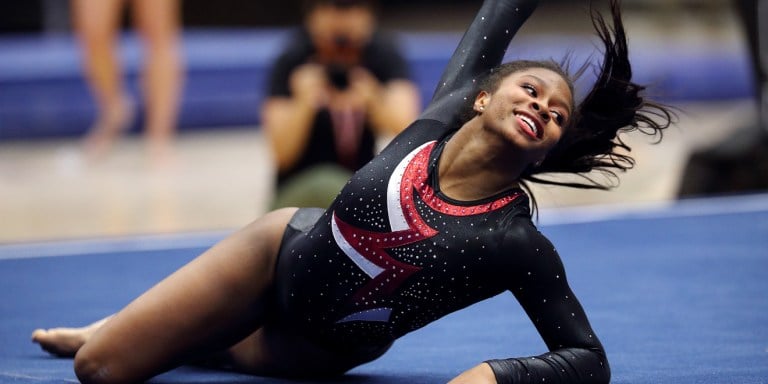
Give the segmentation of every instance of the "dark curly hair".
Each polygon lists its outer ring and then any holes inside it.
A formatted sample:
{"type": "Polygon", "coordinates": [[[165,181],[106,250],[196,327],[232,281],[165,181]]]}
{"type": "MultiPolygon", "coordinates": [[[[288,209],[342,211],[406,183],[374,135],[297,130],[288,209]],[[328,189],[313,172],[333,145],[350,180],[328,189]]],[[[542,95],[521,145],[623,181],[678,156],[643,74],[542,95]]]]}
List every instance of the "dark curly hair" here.
{"type": "MultiPolygon", "coordinates": [[[[669,107],[649,100],[641,95],[645,87],[632,82],[632,71],[628,55],[628,49],[622,20],[619,0],[610,0],[611,28],[599,12],[591,8],[592,23],[604,47],[603,59],[593,87],[582,101],[572,111],[572,117],[560,140],[541,163],[529,166],[521,176],[523,186],[527,188],[524,181],[586,189],[609,189],[618,185],[617,171],[622,172],[634,167],[634,159],[627,154],[631,149],[618,134],[636,130],[661,140],[664,129],[672,124],[676,116],[669,107]],[[565,181],[541,177],[542,174],[569,174],[579,176],[575,181],[565,181]],[[595,178],[593,172],[605,177],[595,178]]],[[[566,58],[560,63],[553,61],[536,61],[520,60],[507,63],[495,68],[478,83],[478,90],[494,92],[504,78],[513,73],[530,68],[542,68],[551,70],[559,74],[565,79],[573,94],[573,82],[589,68],[589,62],[570,76],[564,68],[568,68],[570,59],[566,58]]]]}

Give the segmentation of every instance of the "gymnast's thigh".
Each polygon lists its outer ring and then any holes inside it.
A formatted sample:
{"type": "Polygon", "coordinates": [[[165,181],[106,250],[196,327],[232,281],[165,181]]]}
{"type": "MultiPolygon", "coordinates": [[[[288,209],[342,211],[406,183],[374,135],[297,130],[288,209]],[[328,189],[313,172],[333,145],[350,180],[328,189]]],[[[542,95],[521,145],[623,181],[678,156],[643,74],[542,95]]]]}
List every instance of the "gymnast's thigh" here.
{"type": "Polygon", "coordinates": [[[380,348],[341,352],[320,346],[305,338],[300,331],[278,321],[274,321],[266,324],[247,338],[238,343],[229,350],[229,362],[235,370],[256,375],[268,376],[304,378],[319,378],[337,376],[343,374],[353,368],[376,359],[385,353],[389,349],[390,345],[380,348]]]}
{"type": "MultiPolygon", "coordinates": [[[[383,354],[390,346],[337,350],[332,346],[320,345],[305,337],[306,329],[300,329],[285,317],[285,308],[278,304],[261,328],[228,350],[225,362],[236,370],[258,375],[286,377],[318,377],[339,375],[359,365],[375,359],[383,354]]],[[[315,208],[302,208],[295,212],[287,226],[282,241],[277,263],[274,288],[276,297],[276,303],[281,303],[281,292],[286,290],[285,284],[289,284],[292,269],[303,267],[296,264],[289,250],[299,246],[304,246],[301,234],[311,229],[324,214],[324,210],[315,208]]]]}

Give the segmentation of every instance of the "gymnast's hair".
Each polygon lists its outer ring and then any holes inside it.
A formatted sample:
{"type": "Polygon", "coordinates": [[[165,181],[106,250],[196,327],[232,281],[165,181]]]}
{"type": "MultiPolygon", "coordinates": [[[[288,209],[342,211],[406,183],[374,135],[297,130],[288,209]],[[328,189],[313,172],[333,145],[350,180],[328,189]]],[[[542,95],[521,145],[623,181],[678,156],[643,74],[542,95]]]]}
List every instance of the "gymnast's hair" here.
{"type": "MultiPolygon", "coordinates": [[[[610,9],[613,21],[611,28],[597,10],[591,9],[592,22],[605,50],[601,67],[592,88],[572,113],[572,117],[559,142],[541,163],[527,168],[521,178],[526,189],[525,181],[586,189],[609,189],[618,185],[617,171],[622,172],[634,167],[634,159],[627,154],[631,149],[618,135],[636,130],[661,140],[664,129],[671,125],[675,117],[674,113],[666,106],[648,100],[640,94],[646,88],[631,81],[632,73],[625,34],[618,0],[610,0],[610,9]],[[577,174],[576,181],[564,181],[540,177],[546,174],[577,174]]],[[[578,78],[587,68],[588,64],[583,65],[574,75],[568,75],[569,58],[560,63],[552,61],[531,61],[523,60],[510,62],[493,69],[478,85],[479,90],[494,92],[504,78],[513,73],[530,68],[542,68],[551,70],[561,75],[567,82],[572,95],[574,78],[578,78]]]]}

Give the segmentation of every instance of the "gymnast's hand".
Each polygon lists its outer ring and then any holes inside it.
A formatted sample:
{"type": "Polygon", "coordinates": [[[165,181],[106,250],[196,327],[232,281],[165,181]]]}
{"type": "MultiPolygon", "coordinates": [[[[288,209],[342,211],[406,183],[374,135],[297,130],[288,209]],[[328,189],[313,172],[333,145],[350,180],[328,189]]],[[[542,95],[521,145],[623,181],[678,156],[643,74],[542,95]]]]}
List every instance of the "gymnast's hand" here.
{"type": "Polygon", "coordinates": [[[493,372],[490,366],[486,363],[482,363],[462,373],[450,381],[448,384],[495,384],[497,383],[493,372]]]}

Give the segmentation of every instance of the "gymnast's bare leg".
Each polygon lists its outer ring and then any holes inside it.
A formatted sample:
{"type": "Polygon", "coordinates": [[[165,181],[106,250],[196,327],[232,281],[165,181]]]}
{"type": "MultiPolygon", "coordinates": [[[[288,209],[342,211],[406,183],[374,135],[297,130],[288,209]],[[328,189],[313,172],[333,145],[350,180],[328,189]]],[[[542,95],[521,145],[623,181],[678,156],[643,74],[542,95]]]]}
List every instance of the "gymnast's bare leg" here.
{"type": "MultiPolygon", "coordinates": [[[[360,363],[319,349],[290,331],[268,321],[270,299],[266,297],[273,282],[276,259],[283,232],[295,209],[284,209],[270,213],[224,240],[152,288],[109,319],[88,327],[70,330],[70,334],[82,331],[82,345],[75,345],[75,372],[83,383],[140,382],[185,363],[202,360],[212,355],[224,356],[217,361],[223,366],[254,374],[287,376],[302,372],[313,375],[340,374],[360,363]]],[[[54,352],[57,347],[55,340],[65,340],[66,329],[36,332],[37,341],[54,352]]]]}

